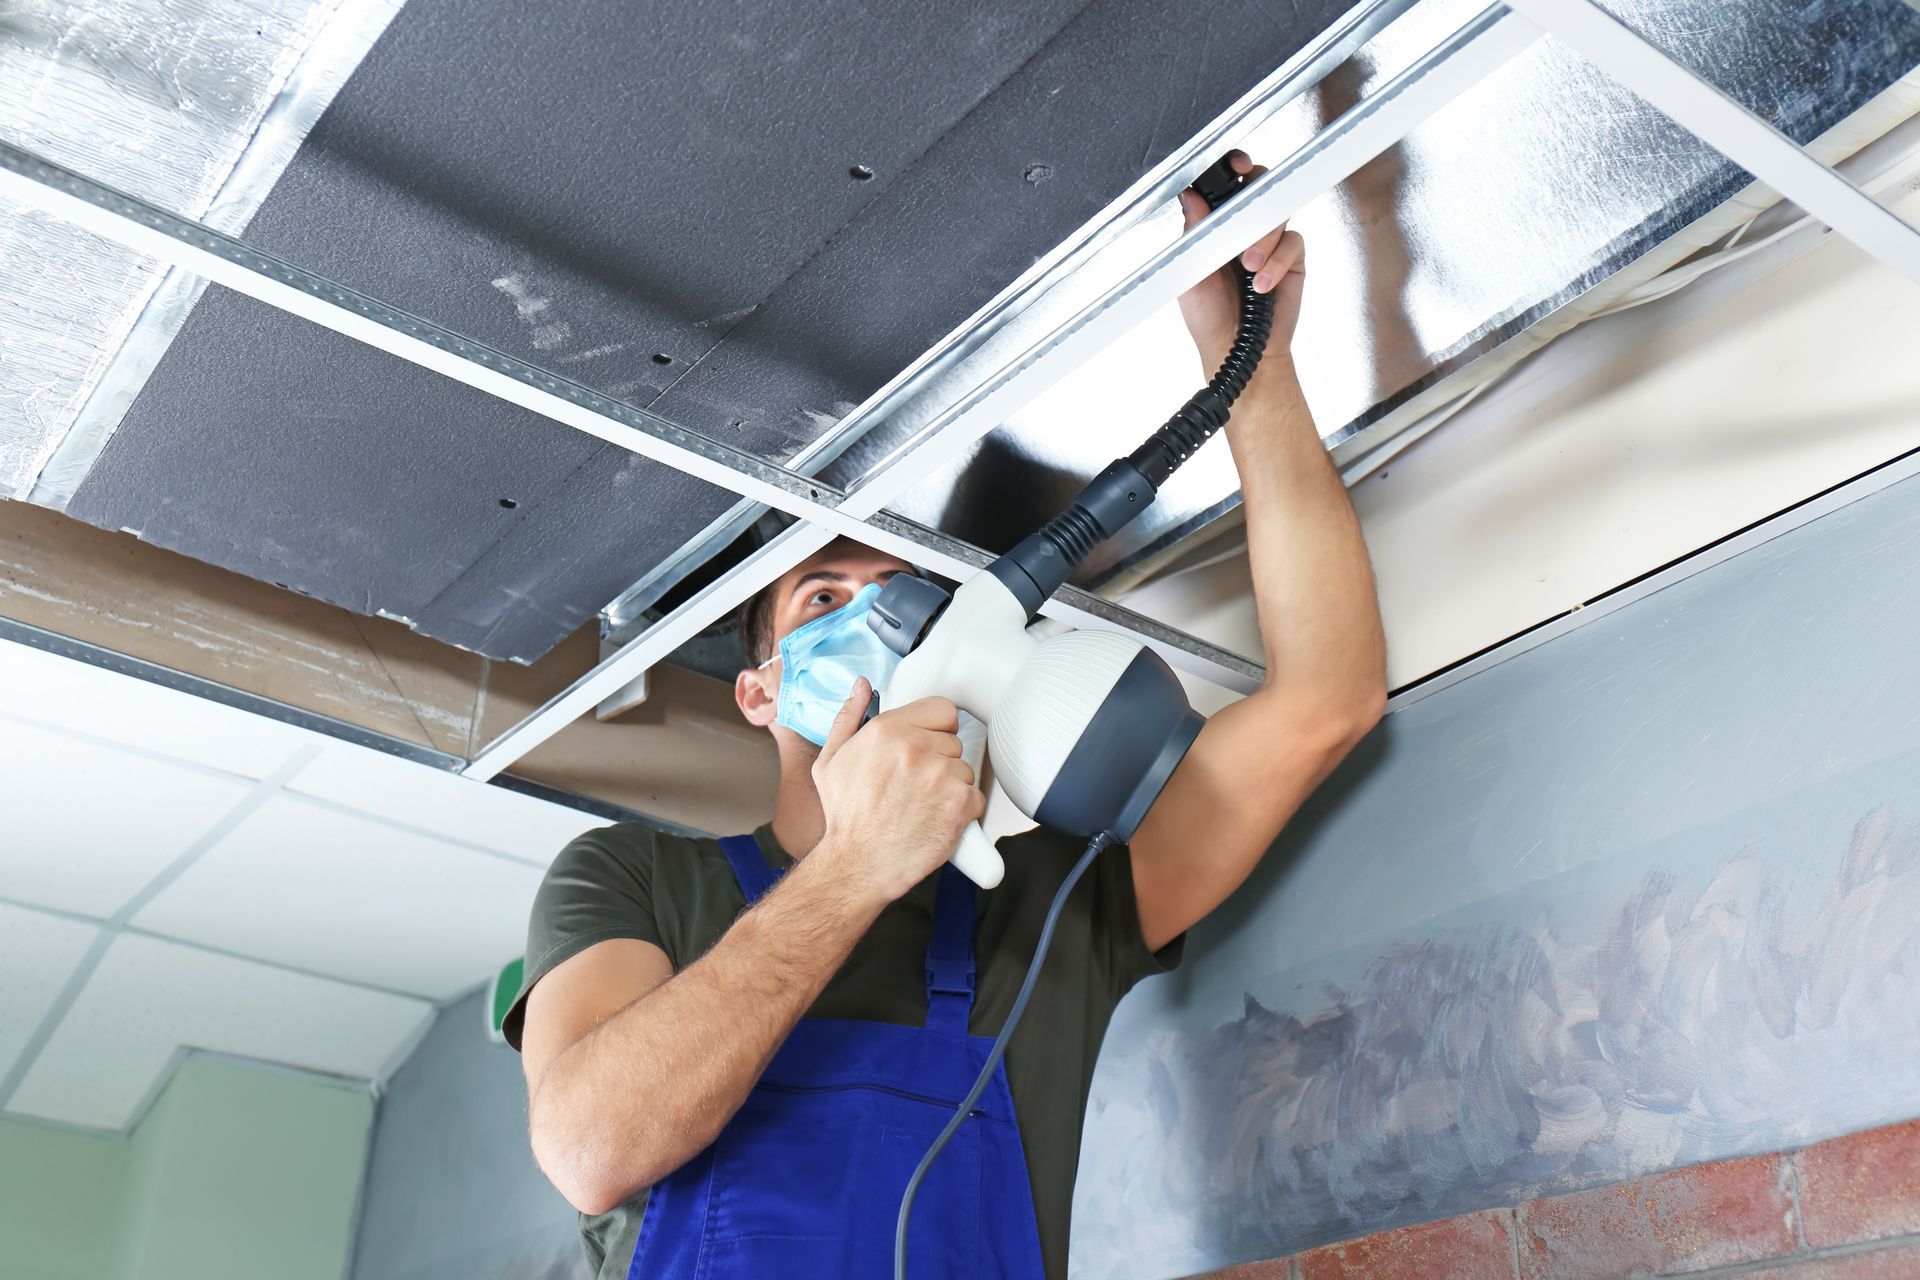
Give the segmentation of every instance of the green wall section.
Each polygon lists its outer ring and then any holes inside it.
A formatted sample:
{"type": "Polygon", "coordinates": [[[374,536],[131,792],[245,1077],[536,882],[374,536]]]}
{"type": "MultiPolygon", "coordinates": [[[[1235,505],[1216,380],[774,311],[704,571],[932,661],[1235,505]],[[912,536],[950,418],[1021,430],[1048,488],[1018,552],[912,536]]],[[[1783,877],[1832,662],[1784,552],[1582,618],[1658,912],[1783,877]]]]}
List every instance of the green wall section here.
{"type": "Polygon", "coordinates": [[[204,1056],[186,1059],[131,1135],[125,1139],[0,1118],[0,1240],[5,1241],[5,1274],[12,1280],[238,1280],[270,1275],[279,1280],[340,1280],[347,1268],[356,1199],[372,1117],[372,1099],[365,1091],[204,1056]]]}
{"type": "Polygon", "coordinates": [[[0,1117],[0,1251],[0,1273],[23,1280],[87,1280],[120,1274],[116,1257],[116,1230],[121,1207],[127,1144],[120,1139],[0,1117]]]}

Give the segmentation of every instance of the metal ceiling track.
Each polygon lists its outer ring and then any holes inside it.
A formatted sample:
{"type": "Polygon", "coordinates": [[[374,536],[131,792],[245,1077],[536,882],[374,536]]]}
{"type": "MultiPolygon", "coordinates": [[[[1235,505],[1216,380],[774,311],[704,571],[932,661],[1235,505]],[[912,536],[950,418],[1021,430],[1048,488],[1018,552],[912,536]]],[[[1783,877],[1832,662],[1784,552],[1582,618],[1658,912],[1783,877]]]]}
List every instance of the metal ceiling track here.
{"type": "MultiPolygon", "coordinates": [[[[1417,4],[1419,0],[1382,0],[1357,5],[1298,51],[1210,125],[1136,181],[1127,191],[1033,264],[999,294],[791,459],[790,465],[811,475],[828,466],[880,421],[912,422],[949,387],[968,388],[980,381],[999,344],[1038,337],[1051,317],[1056,288],[1094,264],[1126,231],[1161,210],[1238,139],[1258,129],[1417,4]]],[[[755,503],[736,504],[606,607],[602,614],[608,638],[621,644],[635,635],[643,614],[659,597],[733,541],[760,513],[755,503]]]]}
{"type": "MultiPolygon", "coordinates": [[[[984,435],[1032,396],[1408,133],[1548,31],[1723,154],[1902,274],[1920,283],[1920,235],[1777,131],[1587,0],[1514,0],[1485,10],[1258,180],[1230,205],[1004,359],[984,378],[967,377],[909,440],[847,492],[725,445],[279,260],[0,142],[0,189],[115,240],[527,409],[799,518],[796,523],[653,625],[476,756],[463,772],[489,779],[833,538],[843,534],[951,576],[964,576],[986,559],[981,552],[884,512],[889,502],[984,435]]],[[[1132,632],[1181,668],[1244,692],[1265,676],[1258,666],[1088,595],[1063,591],[1045,611],[1071,624],[1132,632]]],[[[916,392],[984,347],[1023,294],[1011,289],[968,331],[935,351],[850,417],[851,428],[923,401],[916,392]]],[[[1363,7],[1296,60],[1290,86],[1303,87],[1338,63],[1331,51],[1407,7],[1395,0],[1363,7]]],[[[1186,178],[1184,153],[1122,201],[1172,197],[1154,185],[1186,178]]],[[[1060,250],[1051,270],[1065,273],[1102,238],[1097,229],[1060,250]]],[[[1239,124],[1232,113],[1202,135],[1207,156],[1225,143],[1239,124]]],[[[822,464],[830,446],[804,460],[822,464]]]]}

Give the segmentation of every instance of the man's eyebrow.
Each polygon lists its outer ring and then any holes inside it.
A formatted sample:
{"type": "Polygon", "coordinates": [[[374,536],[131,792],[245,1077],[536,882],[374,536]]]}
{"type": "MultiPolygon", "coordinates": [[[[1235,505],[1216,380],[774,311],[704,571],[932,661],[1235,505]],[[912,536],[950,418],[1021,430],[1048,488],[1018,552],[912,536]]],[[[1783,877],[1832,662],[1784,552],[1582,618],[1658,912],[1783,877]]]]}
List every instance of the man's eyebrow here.
{"type": "Polygon", "coordinates": [[[789,595],[797,594],[809,584],[820,581],[844,584],[851,581],[850,575],[839,571],[822,569],[809,572],[797,580],[789,595]]]}

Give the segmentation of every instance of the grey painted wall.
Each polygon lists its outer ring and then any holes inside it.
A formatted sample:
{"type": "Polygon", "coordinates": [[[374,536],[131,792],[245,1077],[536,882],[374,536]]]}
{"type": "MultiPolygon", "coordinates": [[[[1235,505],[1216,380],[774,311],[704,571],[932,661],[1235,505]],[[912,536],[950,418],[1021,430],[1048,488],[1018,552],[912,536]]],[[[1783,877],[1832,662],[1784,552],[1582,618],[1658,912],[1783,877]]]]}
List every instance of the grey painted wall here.
{"type": "Polygon", "coordinates": [[[1144,985],[1119,1011],[1095,1082],[1076,1205],[1076,1275],[1160,1278],[1287,1252],[1312,1244],[1700,1160],[1772,1150],[1920,1112],[1920,493],[1909,480],[1397,712],[1314,799],[1245,890],[1196,932],[1180,972],[1144,985]]]}
{"type": "Polygon", "coordinates": [[[442,1011],[424,1041],[395,1076],[378,1106],[351,1280],[587,1280],[589,1275],[573,1212],[534,1165],[527,1144],[525,1093],[517,1054],[486,1037],[483,995],[476,994],[442,1011]]]}

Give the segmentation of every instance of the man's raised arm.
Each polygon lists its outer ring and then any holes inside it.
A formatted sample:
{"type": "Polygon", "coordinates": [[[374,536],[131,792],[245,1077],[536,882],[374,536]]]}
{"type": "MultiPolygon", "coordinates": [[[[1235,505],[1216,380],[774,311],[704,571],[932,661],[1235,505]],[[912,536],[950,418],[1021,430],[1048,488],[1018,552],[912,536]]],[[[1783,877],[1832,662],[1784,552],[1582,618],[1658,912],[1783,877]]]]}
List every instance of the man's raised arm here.
{"type": "MultiPolygon", "coordinates": [[[[1148,946],[1158,950],[1203,917],[1243,882],[1300,804],[1380,718],[1385,704],[1385,645],[1370,565],[1355,512],[1307,409],[1288,349],[1300,306],[1305,250],[1299,234],[1281,229],[1249,249],[1241,260],[1275,298],[1273,336],[1258,370],[1236,404],[1225,431],[1241,479],[1251,574],[1268,678],[1257,692],[1213,715],[1133,838],[1130,849],[1142,927],[1148,946]]],[[[1211,373],[1233,341],[1236,285],[1218,272],[1182,298],[1183,313],[1211,373]]],[[[1205,215],[1205,204],[1190,191],[1182,196],[1189,228],[1205,215]]],[[[1236,166],[1243,174],[1260,172],[1236,152],[1236,166]]]]}

